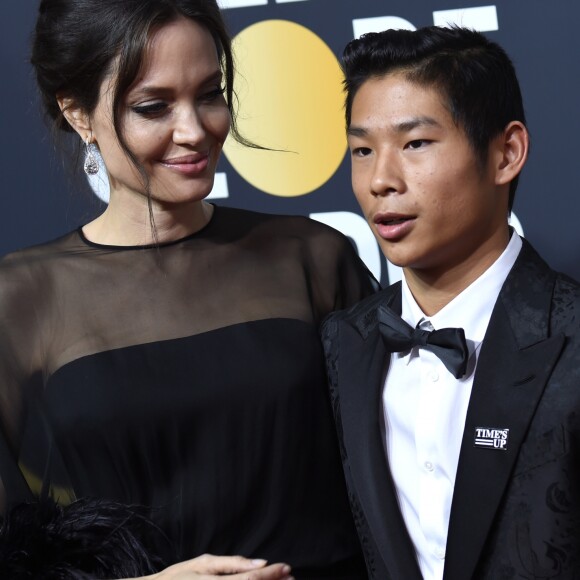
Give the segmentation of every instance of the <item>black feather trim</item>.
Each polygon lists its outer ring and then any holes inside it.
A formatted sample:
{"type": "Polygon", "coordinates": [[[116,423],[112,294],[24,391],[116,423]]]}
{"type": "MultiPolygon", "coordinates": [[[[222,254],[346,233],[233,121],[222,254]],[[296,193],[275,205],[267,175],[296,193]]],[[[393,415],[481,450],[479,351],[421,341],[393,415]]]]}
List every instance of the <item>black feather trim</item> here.
{"type": "Polygon", "coordinates": [[[99,499],[82,498],[67,506],[60,506],[50,499],[18,504],[10,507],[4,516],[0,530],[0,578],[14,580],[84,580],[102,578],[125,578],[154,573],[164,567],[163,562],[152,554],[152,548],[163,535],[157,526],[148,518],[144,509],[99,499]]]}

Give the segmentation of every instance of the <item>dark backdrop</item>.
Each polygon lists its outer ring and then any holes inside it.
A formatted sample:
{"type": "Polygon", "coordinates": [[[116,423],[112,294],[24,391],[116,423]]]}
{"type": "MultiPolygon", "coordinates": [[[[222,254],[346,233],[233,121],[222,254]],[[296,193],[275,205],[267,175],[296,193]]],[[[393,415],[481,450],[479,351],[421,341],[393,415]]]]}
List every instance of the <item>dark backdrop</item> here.
{"type": "MultiPolygon", "coordinates": [[[[397,17],[416,27],[437,23],[438,10],[467,9],[452,18],[480,29],[505,48],[514,61],[521,82],[532,141],[531,155],[522,177],[514,209],[525,235],[554,267],[580,280],[580,228],[576,225],[580,210],[577,181],[580,170],[577,143],[579,137],[580,37],[577,28],[580,17],[580,4],[575,0],[503,0],[495,5],[461,0],[221,0],[230,30],[235,35],[258,22],[267,28],[273,20],[299,23],[311,38],[318,39],[337,57],[354,34],[353,19],[361,27],[372,28],[370,18],[397,17]]],[[[91,219],[104,206],[70,162],[62,156],[41,117],[29,61],[29,42],[37,4],[34,0],[7,0],[0,6],[2,93],[1,113],[2,145],[0,164],[2,172],[2,194],[0,204],[0,254],[56,237],[91,219]]],[[[322,184],[311,191],[288,196],[268,194],[241,176],[225,156],[220,163],[221,184],[214,194],[218,203],[278,213],[301,213],[333,224],[351,237],[368,265],[387,283],[389,269],[380,257],[375,243],[361,227],[360,215],[350,190],[349,165],[345,156],[322,184]]],[[[315,98],[329,88],[308,80],[301,87],[299,74],[287,99],[279,99],[277,115],[285,115],[284,105],[293,102],[302,92],[315,98]]],[[[284,49],[297,58],[291,71],[274,68],[266,72],[273,85],[309,64],[301,51],[289,46],[284,49]]],[[[317,131],[318,151],[324,152],[324,135],[317,131]]],[[[272,44],[294,38],[272,35],[272,44]]],[[[397,277],[397,269],[390,269],[391,282],[397,277]]]]}

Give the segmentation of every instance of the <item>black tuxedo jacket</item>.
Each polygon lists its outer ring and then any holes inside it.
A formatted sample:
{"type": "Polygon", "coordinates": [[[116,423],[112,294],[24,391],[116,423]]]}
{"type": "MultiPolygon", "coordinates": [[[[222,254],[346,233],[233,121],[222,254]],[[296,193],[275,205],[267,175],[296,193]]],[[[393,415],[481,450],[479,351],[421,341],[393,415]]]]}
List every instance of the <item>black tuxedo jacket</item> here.
{"type": "MultiPolygon", "coordinates": [[[[524,239],[524,246],[500,293],[481,348],[466,419],[451,510],[444,575],[444,580],[580,579],[580,284],[551,270],[524,239]],[[473,446],[476,427],[509,429],[507,451],[473,446]]],[[[371,579],[416,580],[421,578],[414,549],[402,518],[382,441],[382,393],[384,373],[389,361],[378,330],[377,311],[385,304],[400,312],[400,283],[379,292],[350,309],[332,314],[324,323],[322,332],[325,346],[332,401],[351,504],[371,579]]]]}

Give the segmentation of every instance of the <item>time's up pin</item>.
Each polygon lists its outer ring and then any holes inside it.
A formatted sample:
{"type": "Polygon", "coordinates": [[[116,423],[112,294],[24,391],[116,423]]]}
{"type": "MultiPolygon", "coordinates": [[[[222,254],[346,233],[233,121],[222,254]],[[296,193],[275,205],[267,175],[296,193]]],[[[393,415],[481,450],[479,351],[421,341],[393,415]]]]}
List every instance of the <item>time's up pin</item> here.
{"type": "Polygon", "coordinates": [[[509,432],[509,428],[483,427],[475,427],[474,443],[474,447],[500,450],[507,451],[508,446],[509,432]]]}

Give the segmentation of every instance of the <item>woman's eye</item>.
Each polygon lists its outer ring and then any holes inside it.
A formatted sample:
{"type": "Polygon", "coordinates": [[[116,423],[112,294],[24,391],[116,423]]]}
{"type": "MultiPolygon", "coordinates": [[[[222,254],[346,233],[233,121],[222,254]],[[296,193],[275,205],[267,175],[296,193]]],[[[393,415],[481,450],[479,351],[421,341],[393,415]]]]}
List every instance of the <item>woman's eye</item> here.
{"type": "Polygon", "coordinates": [[[210,102],[215,100],[220,97],[224,94],[226,89],[225,86],[220,86],[213,89],[202,95],[202,100],[210,102]]]}
{"type": "Polygon", "coordinates": [[[157,102],[148,104],[138,105],[131,107],[134,112],[140,115],[145,116],[154,116],[162,114],[167,108],[166,103],[162,102],[157,102]]]}
{"type": "Polygon", "coordinates": [[[370,154],[371,151],[370,148],[362,147],[357,147],[352,149],[352,156],[355,157],[364,157],[370,154]]]}

